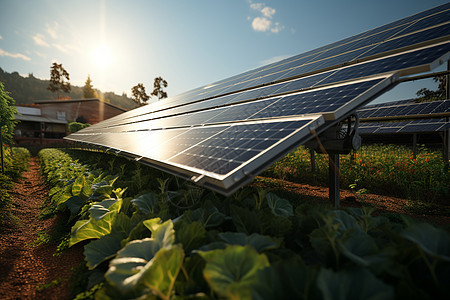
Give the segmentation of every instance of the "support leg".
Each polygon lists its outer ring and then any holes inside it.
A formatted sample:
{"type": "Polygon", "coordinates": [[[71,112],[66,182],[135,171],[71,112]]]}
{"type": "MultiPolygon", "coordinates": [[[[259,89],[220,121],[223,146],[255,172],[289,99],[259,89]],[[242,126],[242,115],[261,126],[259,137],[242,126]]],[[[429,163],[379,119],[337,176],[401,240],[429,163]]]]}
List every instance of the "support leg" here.
{"type": "Polygon", "coordinates": [[[335,208],[338,208],[340,204],[339,191],[339,154],[329,154],[329,197],[330,201],[334,202],[335,208]]]}
{"type": "Polygon", "coordinates": [[[315,171],[315,151],[311,149],[310,152],[311,169],[311,171],[314,175],[315,171]]]}
{"type": "Polygon", "coordinates": [[[416,159],[417,153],[417,133],[414,133],[413,136],[413,158],[416,159]]]}

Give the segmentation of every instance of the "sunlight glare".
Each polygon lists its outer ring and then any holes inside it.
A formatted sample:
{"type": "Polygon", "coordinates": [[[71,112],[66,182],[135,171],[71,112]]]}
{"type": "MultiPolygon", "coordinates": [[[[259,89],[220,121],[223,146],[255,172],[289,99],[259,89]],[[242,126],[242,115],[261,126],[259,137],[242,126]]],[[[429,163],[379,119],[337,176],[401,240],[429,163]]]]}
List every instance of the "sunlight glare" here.
{"type": "Polygon", "coordinates": [[[95,64],[98,68],[103,69],[107,67],[112,63],[113,59],[113,55],[111,49],[105,45],[101,45],[94,49],[94,50],[92,54],[92,59],[95,64]]]}

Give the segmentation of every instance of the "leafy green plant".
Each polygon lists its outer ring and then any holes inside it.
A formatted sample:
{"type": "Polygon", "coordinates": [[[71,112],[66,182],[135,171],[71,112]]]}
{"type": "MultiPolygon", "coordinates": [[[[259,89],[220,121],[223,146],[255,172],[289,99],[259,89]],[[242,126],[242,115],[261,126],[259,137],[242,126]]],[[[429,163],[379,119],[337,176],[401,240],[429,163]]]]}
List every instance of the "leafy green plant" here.
{"type": "MultiPolygon", "coordinates": [[[[448,295],[450,264],[449,260],[450,234],[445,230],[430,225],[417,224],[400,215],[378,214],[374,207],[335,209],[325,206],[317,205],[303,199],[288,201],[274,192],[247,188],[228,198],[208,192],[193,190],[181,180],[155,177],[145,189],[137,191],[135,185],[121,176],[130,178],[137,174],[132,167],[121,167],[118,175],[108,173],[107,159],[96,160],[95,166],[89,163],[90,157],[76,162],[72,157],[73,153],[53,150],[42,156],[43,168],[49,181],[54,187],[51,191],[48,205],[59,202],[60,212],[70,213],[72,230],[64,245],[84,244],[86,282],[86,295],[104,299],[143,298],[181,299],[196,298],[282,299],[403,298],[440,299],[448,295]],[[74,200],[67,203],[71,197],[83,198],[80,202],[74,200]],[[100,160],[105,168],[99,169],[100,160]],[[131,196],[124,198],[125,192],[131,196]]],[[[140,174],[152,174],[143,165],[140,174]]]]}

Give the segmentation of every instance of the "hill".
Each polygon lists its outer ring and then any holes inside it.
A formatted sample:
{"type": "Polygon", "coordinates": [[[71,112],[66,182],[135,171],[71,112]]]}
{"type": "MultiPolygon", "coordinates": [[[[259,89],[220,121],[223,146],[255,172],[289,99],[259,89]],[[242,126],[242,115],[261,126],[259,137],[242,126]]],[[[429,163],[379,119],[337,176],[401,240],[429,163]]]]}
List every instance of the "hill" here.
{"type": "MultiPolygon", "coordinates": [[[[49,84],[49,80],[44,80],[37,78],[30,74],[26,77],[21,76],[18,72],[9,73],[0,68],[0,81],[5,85],[5,89],[9,92],[17,104],[32,104],[33,101],[42,100],[56,99],[56,95],[47,90],[49,84]]],[[[99,99],[110,103],[116,106],[129,110],[136,107],[136,103],[125,95],[118,95],[112,92],[101,92],[100,90],[96,89],[99,99]]],[[[63,94],[63,96],[68,96],[72,99],[81,99],[83,95],[82,87],[75,86],[71,86],[71,92],[68,94],[63,94]]]]}

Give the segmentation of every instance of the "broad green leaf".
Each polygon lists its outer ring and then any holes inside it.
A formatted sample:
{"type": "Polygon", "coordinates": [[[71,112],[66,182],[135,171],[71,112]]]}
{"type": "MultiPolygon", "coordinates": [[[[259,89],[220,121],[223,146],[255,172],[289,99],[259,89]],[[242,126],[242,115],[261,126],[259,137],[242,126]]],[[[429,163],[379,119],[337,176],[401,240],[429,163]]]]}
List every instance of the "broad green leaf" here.
{"type": "Polygon", "coordinates": [[[94,219],[84,220],[78,220],[72,228],[71,235],[69,242],[69,246],[72,246],[77,243],[87,239],[94,239],[99,238],[110,233],[111,231],[112,225],[117,215],[117,212],[111,212],[98,221],[94,219]]]}
{"type": "Polygon", "coordinates": [[[102,201],[98,203],[93,204],[89,209],[89,211],[91,218],[93,218],[98,221],[102,218],[108,213],[112,211],[119,211],[121,207],[122,201],[118,201],[117,199],[111,198],[112,199],[107,199],[102,201]]]}
{"type": "Polygon", "coordinates": [[[328,213],[328,216],[332,216],[334,217],[333,222],[335,224],[339,224],[339,232],[341,235],[344,231],[351,230],[361,230],[361,229],[357,222],[355,218],[346,212],[342,210],[333,210],[328,213]]]}
{"type": "Polygon", "coordinates": [[[261,226],[257,216],[256,212],[250,210],[246,208],[240,207],[235,205],[231,205],[231,213],[232,221],[237,231],[246,233],[247,234],[256,233],[260,232],[261,226]]]}
{"type": "Polygon", "coordinates": [[[182,264],[184,253],[181,247],[177,245],[168,245],[162,249],[161,243],[152,238],[146,238],[146,239],[131,241],[124,248],[118,252],[116,257],[110,262],[110,266],[105,276],[110,283],[126,293],[134,289],[138,289],[144,286],[151,288],[157,294],[161,297],[170,295],[172,288],[182,264]]]}
{"type": "Polygon", "coordinates": [[[158,200],[157,196],[153,193],[149,193],[142,195],[130,201],[138,207],[139,211],[145,214],[147,214],[152,213],[155,206],[157,204],[158,200]]]}
{"type": "Polygon", "coordinates": [[[106,260],[115,256],[117,252],[121,249],[121,241],[126,237],[125,233],[121,232],[113,232],[109,234],[101,237],[98,240],[92,241],[84,247],[84,255],[88,265],[89,269],[93,269],[97,267],[101,263],[106,260]]]}
{"type": "Polygon", "coordinates": [[[402,232],[402,236],[408,240],[414,243],[421,249],[426,253],[433,257],[441,259],[446,261],[450,261],[450,234],[444,230],[433,226],[427,223],[416,223],[411,225],[402,232]]]}
{"type": "Polygon", "coordinates": [[[214,206],[209,200],[201,207],[191,211],[187,211],[183,216],[190,221],[197,221],[202,222],[205,228],[212,228],[220,226],[224,221],[225,215],[218,210],[216,206],[214,206]]]}
{"type": "Polygon", "coordinates": [[[394,261],[394,253],[390,248],[380,249],[376,244],[374,239],[370,236],[362,232],[356,232],[344,241],[337,241],[342,254],[354,263],[362,267],[369,267],[377,274],[390,267],[394,261]]]}
{"type": "Polygon", "coordinates": [[[190,253],[191,251],[199,248],[203,244],[206,237],[206,230],[202,224],[203,223],[197,222],[188,223],[184,222],[179,223],[175,232],[177,241],[182,244],[183,248],[186,253],[190,253]]]}
{"type": "Polygon", "coordinates": [[[72,214],[76,215],[84,204],[86,200],[78,196],[73,196],[71,197],[65,201],[65,204],[72,214]]]}
{"type": "Polygon", "coordinates": [[[264,254],[260,254],[250,246],[244,246],[232,245],[222,250],[216,250],[205,252],[197,252],[206,260],[206,265],[203,272],[205,278],[211,288],[221,296],[233,299],[251,299],[251,292],[252,286],[256,285],[258,280],[257,272],[269,266],[269,262],[267,258],[264,254]]]}
{"type": "Polygon", "coordinates": [[[118,252],[116,256],[110,263],[108,271],[104,275],[110,283],[125,292],[129,291],[137,285],[143,274],[146,270],[146,266],[161,248],[159,243],[151,238],[147,238],[140,240],[135,240],[130,242],[118,252]]]}
{"type": "Polygon", "coordinates": [[[311,299],[318,299],[315,294],[316,290],[314,287],[317,273],[315,268],[307,267],[303,264],[299,264],[295,261],[286,260],[279,264],[266,268],[258,273],[258,284],[252,288],[252,300],[268,300],[291,299],[302,299],[306,300],[311,299]]]}
{"type": "Polygon", "coordinates": [[[86,183],[85,181],[85,177],[84,176],[81,176],[77,177],[72,186],[72,195],[75,196],[79,196],[81,192],[83,187],[86,183]]]}
{"type": "Polygon", "coordinates": [[[218,235],[224,242],[230,245],[239,245],[243,246],[248,245],[252,246],[256,251],[261,252],[268,249],[273,249],[278,247],[277,243],[274,242],[270,237],[254,233],[248,236],[243,233],[229,232],[225,232],[218,235]]]}
{"type": "Polygon", "coordinates": [[[103,194],[111,195],[113,188],[107,181],[103,180],[103,181],[93,184],[91,188],[92,188],[93,193],[102,195],[103,194]]]}
{"type": "Polygon", "coordinates": [[[371,272],[366,269],[347,270],[336,272],[326,269],[322,269],[319,274],[317,280],[317,285],[322,294],[324,300],[336,300],[359,299],[381,300],[390,299],[394,299],[394,291],[393,287],[386,284],[382,281],[376,278],[371,272]]]}
{"type": "Polygon", "coordinates": [[[183,250],[179,245],[175,245],[170,248],[164,248],[159,250],[151,261],[144,268],[141,283],[152,290],[155,294],[164,299],[168,299],[172,293],[173,288],[183,262],[184,256],[183,250]]]}
{"type": "Polygon", "coordinates": [[[175,240],[175,233],[173,227],[173,222],[170,220],[166,220],[168,221],[161,223],[161,218],[155,218],[148,220],[144,221],[143,223],[152,233],[152,238],[161,245],[161,248],[166,247],[173,244],[175,240]]]}
{"type": "Polygon", "coordinates": [[[266,196],[267,202],[268,205],[274,215],[283,217],[287,218],[292,216],[294,215],[292,206],[287,199],[283,199],[272,193],[268,193],[266,196]]]}

